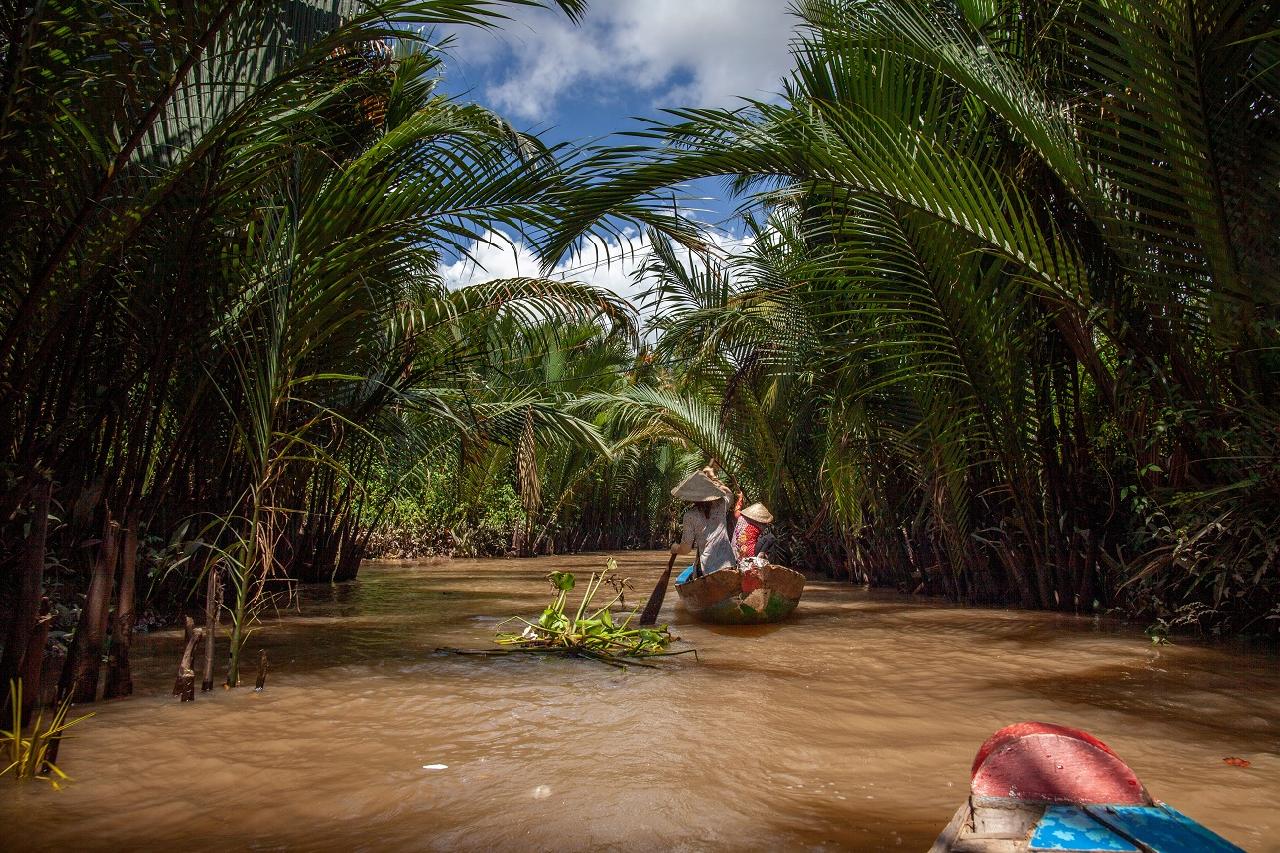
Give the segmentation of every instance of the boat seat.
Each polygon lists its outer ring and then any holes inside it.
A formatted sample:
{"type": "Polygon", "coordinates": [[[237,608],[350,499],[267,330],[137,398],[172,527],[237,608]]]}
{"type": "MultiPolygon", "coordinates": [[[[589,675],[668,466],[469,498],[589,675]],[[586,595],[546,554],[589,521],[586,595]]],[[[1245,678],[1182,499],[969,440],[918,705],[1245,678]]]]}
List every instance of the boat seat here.
{"type": "Polygon", "coordinates": [[[1113,805],[1069,806],[1050,806],[1037,826],[1029,845],[1031,853],[1055,853],[1059,851],[1096,851],[1100,853],[1136,853],[1140,850],[1158,853],[1244,853],[1241,849],[1166,804],[1150,806],[1113,805]]]}

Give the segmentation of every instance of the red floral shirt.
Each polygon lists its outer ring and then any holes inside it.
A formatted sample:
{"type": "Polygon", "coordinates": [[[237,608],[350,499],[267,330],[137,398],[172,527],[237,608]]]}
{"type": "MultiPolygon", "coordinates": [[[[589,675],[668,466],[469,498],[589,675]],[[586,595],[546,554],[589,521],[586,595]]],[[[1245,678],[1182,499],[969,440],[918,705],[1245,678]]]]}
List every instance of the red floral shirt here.
{"type": "Polygon", "coordinates": [[[733,544],[738,559],[756,556],[757,543],[761,532],[762,527],[744,516],[739,515],[734,529],[733,544]]]}

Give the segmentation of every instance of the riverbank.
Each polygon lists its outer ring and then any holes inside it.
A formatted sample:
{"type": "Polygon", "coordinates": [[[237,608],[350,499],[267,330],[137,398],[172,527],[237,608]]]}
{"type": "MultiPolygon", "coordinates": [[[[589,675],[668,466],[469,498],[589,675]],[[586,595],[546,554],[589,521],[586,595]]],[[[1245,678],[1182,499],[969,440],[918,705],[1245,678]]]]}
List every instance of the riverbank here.
{"type": "MultiPolygon", "coordinates": [[[[217,690],[183,706],[169,696],[180,640],[169,631],[141,640],[135,650],[137,696],[100,706],[63,753],[64,768],[77,780],[64,791],[0,785],[0,822],[29,850],[134,848],[346,850],[925,849],[965,795],[969,763],[982,739],[1006,722],[1038,718],[1084,727],[1106,740],[1160,797],[1249,850],[1279,850],[1280,759],[1273,710],[1280,697],[1280,669],[1274,656],[1192,645],[1155,647],[1136,629],[1060,614],[955,607],[812,581],[794,619],[782,625],[731,629],[691,624],[669,594],[663,615],[703,660],[675,659],[658,671],[616,671],[582,661],[459,658],[432,654],[438,646],[487,646],[501,618],[540,611],[548,595],[542,576],[554,567],[586,573],[604,563],[599,555],[366,565],[354,583],[306,589],[301,609],[263,627],[247,648],[266,648],[273,665],[265,693],[217,690]],[[1250,760],[1247,769],[1222,763],[1232,755],[1250,760]]],[[[664,563],[657,553],[616,554],[640,605],[664,563]]]]}

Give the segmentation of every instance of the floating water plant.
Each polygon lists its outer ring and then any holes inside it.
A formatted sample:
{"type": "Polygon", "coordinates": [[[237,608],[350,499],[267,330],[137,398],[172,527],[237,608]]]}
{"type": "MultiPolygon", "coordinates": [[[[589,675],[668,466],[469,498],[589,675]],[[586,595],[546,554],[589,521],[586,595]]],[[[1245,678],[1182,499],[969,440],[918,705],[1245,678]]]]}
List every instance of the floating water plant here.
{"type": "Polygon", "coordinates": [[[489,656],[522,653],[582,657],[619,667],[630,665],[654,666],[645,659],[698,653],[693,649],[670,651],[669,646],[674,639],[667,626],[640,627],[635,624],[638,615],[634,609],[619,620],[611,609],[622,600],[626,582],[610,583],[616,579],[616,562],[610,558],[605,571],[591,574],[575,612],[567,610],[569,593],[576,587],[576,576],[568,572],[553,572],[547,575],[555,596],[535,622],[517,616],[504,621],[499,628],[515,622],[524,626],[520,631],[500,631],[494,641],[507,648],[495,650],[446,650],[461,654],[475,654],[489,656]],[[606,583],[613,587],[615,593],[602,604],[597,601],[597,596],[606,583]]]}
{"type": "Polygon", "coordinates": [[[28,737],[22,734],[21,716],[22,698],[22,681],[10,681],[10,694],[13,717],[11,730],[0,732],[0,761],[7,761],[7,765],[0,772],[1,777],[13,771],[15,780],[38,779],[50,782],[56,790],[70,778],[53,763],[50,751],[68,728],[94,715],[92,713],[70,720],[66,719],[71,702],[69,698],[57,707],[47,726],[42,727],[43,713],[37,715],[28,737]]]}

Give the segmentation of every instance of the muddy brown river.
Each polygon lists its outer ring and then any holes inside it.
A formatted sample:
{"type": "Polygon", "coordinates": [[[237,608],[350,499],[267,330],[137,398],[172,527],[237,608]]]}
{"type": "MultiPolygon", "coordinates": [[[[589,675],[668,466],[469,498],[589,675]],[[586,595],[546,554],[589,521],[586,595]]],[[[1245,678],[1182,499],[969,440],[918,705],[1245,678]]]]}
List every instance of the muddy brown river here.
{"type": "MultiPolygon", "coordinates": [[[[584,573],[603,564],[600,555],[517,561],[485,560],[366,566],[355,583],[306,590],[300,611],[270,620],[249,640],[247,659],[267,648],[272,667],[265,692],[216,690],[184,705],[169,695],[181,642],[174,632],[138,639],[134,698],[101,705],[63,750],[61,764],[75,782],[57,793],[40,784],[0,784],[0,844],[7,850],[592,851],[621,850],[925,850],[966,794],[969,763],[983,738],[1005,724],[1030,718],[1079,726],[1099,736],[1136,770],[1151,792],[1251,851],[1280,851],[1280,668],[1274,655],[1186,643],[1154,648],[1137,629],[1080,617],[956,607],[812,581],[794,618],[776,627],[722,628],[693,624],[670,592],[662,617],[702,658],[674,657],[658,670],[617,670],[586,660],[464,657],[433,653],[438,646],[486,647],[503,616],[536,614],[549,598],[544,573],[561,567],[584,573]],[[1226,765],[1224,757],[1245,758],[1249,768],[1226,765]]],[[[618,554],[622,572],[636,580],[641,605],[665,561],[661,553],[618,554]]]]}

